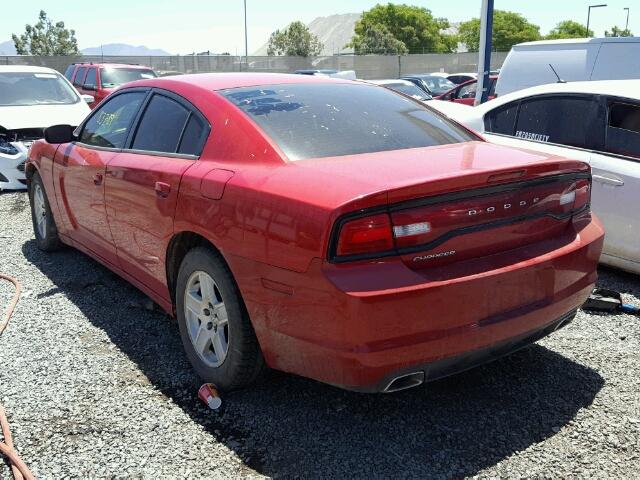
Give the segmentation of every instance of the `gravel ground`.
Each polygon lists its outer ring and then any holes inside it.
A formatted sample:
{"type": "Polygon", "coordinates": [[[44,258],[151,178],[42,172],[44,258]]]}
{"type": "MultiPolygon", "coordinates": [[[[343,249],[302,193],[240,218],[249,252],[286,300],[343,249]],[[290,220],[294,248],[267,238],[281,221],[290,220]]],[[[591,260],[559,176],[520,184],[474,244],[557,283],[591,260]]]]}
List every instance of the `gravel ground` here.
{"type": "MultiPolygon", "coordinates": [[[[31,229],[27,196],[22,193],[0,193],[0,272],[19,277],[25,290],[10,325],[0,339],[0,401],[8,411],[17,449],[39,478],[206,477],[396,477],[403,478],[640,477],[640,319],[625,315],[610,316],[581,313],[571,325],[533,346],[487,366],[415,389],[392,395],[366,395],[347,392],[291,375],[272,373],[254,389],[228,395],[220,412],[208,411],[195,396],[199,384],[183,353],[176,324],[151,307],[143,294],[84,255],[71,249],[50,256],[37,250],[31,229]]],[[[640,277],[603,269],[600,273],[600,285],[626,292],[626,300],[640,305],[640,277]]],[[[0,309],[12,294],[8,284],[0,283],[0,309]]],[[[0,479],[10,475],[0,461],[0,479]]]]}

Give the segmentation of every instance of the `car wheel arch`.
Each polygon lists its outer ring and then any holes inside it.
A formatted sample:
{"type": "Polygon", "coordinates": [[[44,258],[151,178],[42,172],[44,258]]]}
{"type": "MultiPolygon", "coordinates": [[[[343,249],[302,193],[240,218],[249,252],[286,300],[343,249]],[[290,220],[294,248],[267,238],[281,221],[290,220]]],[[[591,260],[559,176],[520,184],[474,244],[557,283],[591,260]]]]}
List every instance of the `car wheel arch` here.
{"type": "Polygon", "coordinates": [[[229,265],[221,251],[216,246],[213,242],[201,234],[191,231],[182,231],[174,233],[168,244],[165,259],[166,278],[174,315],[176,307],[176,289],[178,274],[182,261],[190,250],[197,247],[205,247],[209,249],[221,258],[233,276],[229,265]]]}

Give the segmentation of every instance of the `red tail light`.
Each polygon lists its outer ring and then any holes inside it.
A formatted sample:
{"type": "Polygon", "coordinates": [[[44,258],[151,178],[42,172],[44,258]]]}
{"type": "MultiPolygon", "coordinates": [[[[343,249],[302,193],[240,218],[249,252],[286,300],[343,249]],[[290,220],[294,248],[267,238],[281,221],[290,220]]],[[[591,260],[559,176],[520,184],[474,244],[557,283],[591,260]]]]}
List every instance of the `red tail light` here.
{"type": "Polygon", "coordinates": [[[575,189],[575,199],[573,209],[577,210],[582,208],[589,204],[591,199],[591,183],[589,179],[581,179],[576,182],[575,189]]]}
{"type": "Polygon", "coordinates": [[[390,250],[394,248],[391,222],[387,213],[360,218],[346,222],[341,227],[337,244],[337,255],[342,256],[374,253],[390,250]]]}
{"type": "MultiPolygon", "coordinates": [[[[526,241],[525,236],[534,239],[547,234],[554,235],[570,219],[589,215],[590,189],[590,178],[581,175],[567,175],[458,192],[435,197],[421,198],[389,206],[385,212],[347,218],[338,222],[332,241],[329,254],[330,259],[338,262],[433,251],[440,255],[440,246],[446,243],[446,248],[466,242],[464,249],[470,252],[475,248],[492,241],[494,245],[486,245],[486,251],[506,245],[507,238],[482,238],[481,233],[508,226],[549,219],[548,230],[543,229],[524,235],[522,229],[512,231],[512,246],[526,241]]],[[[463,256],[459,251],[457,259],[463,256]]]]}

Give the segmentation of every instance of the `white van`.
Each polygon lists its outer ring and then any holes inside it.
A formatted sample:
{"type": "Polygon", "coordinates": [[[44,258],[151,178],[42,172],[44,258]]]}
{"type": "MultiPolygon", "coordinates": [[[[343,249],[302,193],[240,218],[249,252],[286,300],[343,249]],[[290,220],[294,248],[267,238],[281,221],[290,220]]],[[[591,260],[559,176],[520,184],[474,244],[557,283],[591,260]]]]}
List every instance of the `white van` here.
{"type": "Polygon", "coordinates": [[[551,64],[561,79],[567,81],[627,79],[640,79],[640,37],[569,39],[529,42],[513,46],[502,66],[495,91],[498,96],[533,86],[557,82],[557,77],[549,66],[551,64]]]}

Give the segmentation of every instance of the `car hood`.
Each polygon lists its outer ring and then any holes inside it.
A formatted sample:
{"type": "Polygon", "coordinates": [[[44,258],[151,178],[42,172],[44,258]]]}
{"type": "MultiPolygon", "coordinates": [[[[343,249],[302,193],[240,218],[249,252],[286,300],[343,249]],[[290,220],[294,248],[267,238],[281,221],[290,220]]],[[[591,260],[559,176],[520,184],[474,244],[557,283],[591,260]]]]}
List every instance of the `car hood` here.
{"type": "Polygon", "coordinates": [[[0,125],[6,129],[11,130],[27,128],[44,128],[58,124],[68,124],[74,126],[78,126],[90,111],[89,106],[82,101],[77,103],[68,105],[43,105],[21,106],[0,106],[0,125]]]}

